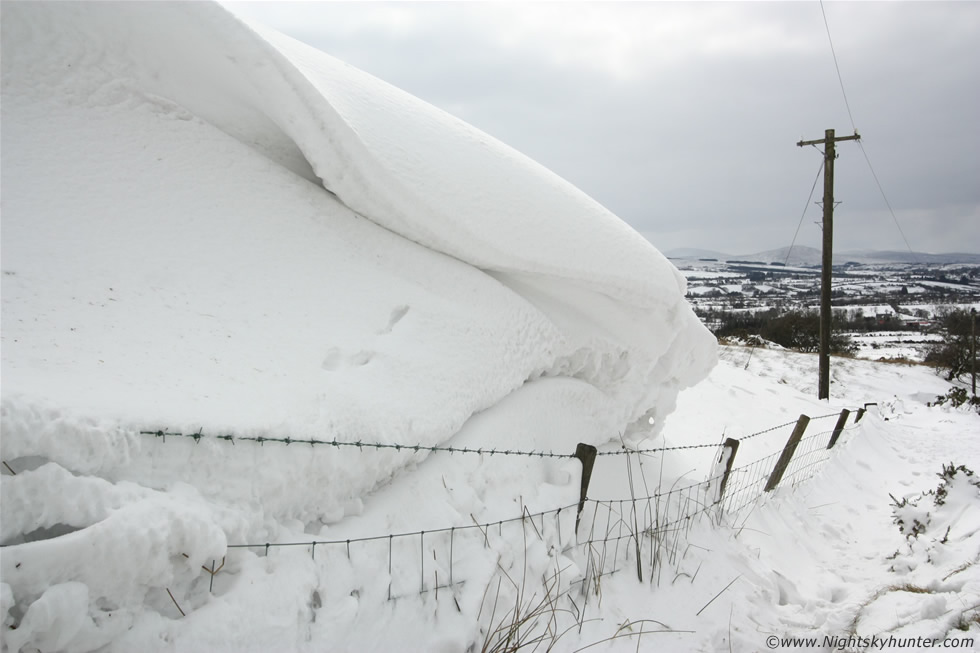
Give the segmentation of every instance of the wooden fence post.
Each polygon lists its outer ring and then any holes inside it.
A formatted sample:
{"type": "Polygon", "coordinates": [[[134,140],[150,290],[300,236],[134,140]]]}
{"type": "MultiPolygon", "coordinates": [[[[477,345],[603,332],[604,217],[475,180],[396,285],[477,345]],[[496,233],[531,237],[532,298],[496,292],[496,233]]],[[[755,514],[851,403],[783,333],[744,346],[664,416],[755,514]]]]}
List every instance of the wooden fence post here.
{"type": "Polygon", "coordinates": [[[809,416],[801,415],[798,420],[796,425],[782,452],[766,485],[765,491],[769,492],[777,487],[791,461],[796,449],[800,442],[803,434],[810,420],[809,416]]]}
{"type": "Polygon", "coordinates": [[[856,416],[855,423],[859,422],[863,417],[867,410],[868,406],[876,406],[879,404],[872,402],[868,402],[870,403],[865,403],[863,407],[859,409],[856,416]]]}
{"type": "Polygon", "coordinates": [[[596,447],[582,443],[578,443],[574,456],[581,461],[583,468],[581,480],[580,500],[578,506],[576,518],[575,531],[577,533],[581,515],[587,497],[587,493],[595,460],[597,453],[596,447]]]}
{"type": "Polygon", "coordinates": [[[720,483],[716,502],[720,503],[723,499],[733,464],[739,445],[739,440],[732,438],[727,438],[724,443],[722,453],[718,462],[721,462],[726,450],[730,452],[725,465],[725,469],[720,483]]]}
{"type": "Polygon", "coordinates": [[[849,409],[843,409],[839,417],[827,447],[827,449],[831,449],[836,443],[844,428],[850,413],[849,409]]]}

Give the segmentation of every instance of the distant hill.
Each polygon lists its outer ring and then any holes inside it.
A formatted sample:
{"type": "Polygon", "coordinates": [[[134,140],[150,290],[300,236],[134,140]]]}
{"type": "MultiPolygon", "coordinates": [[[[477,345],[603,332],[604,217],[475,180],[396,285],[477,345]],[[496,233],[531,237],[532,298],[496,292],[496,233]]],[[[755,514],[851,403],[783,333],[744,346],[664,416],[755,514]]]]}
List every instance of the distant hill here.
{"type": "Polygon", "coordinates": [[[980,264],[980,254],[966,253],[947,253],[933,254],[920,252],[884,251],[864,250],[843,252],[834,256],[834,263],[843,263],[849,261],[861,263],[919,263],[942,264],[980,264]]]}
{"type": "Polygon", "coordinates": [[[669,258],[690,259],[712,258],[722,261],[732,257],[728,254],[711,250],[691,248],[678,248],[665,253],[669,258]]]}
{"type": "MultiPolygon", "coordinates": [[[[670,258],[695,260],[706,258],[712,258],[723,261],[735,260],[768,263],[776,262],[785,263],[791,266],[819,266],[821,262],[821,250],[806,246],[794,246],[791,251],[786,247],[749,254],[734,255],[712,250],[692,248],[678,248],[664,253],[670,258]]],[[[961,264],[973,264],[980,265],[980,254],[966,253],[943,253],[935,254],[919,252],[896,251],[859,250],[834,253],[834,263],[839,265],[849,262],[868,264],[909,263],[927,263],[936,265],[961,264]]]]}
{"type": "Polygon", "coordinates": [[[819,265],[821,261],[820,250],[811,247],[801,246],[795,246],[790,253],[788,247],[756,253],[736,255],[710,250],[691,248],[678,248],[665,253],[669,258],[695,260],[708,258],[717,260],[721,262],[730,261],[749,261],[769,264],[773,262],[784,263],[791,266],[806,266],[819,265]],[[787,252],[789,256],[787,261],[787,252]]]}
{"type": "Polygon", "coordinates": [[[791,249],[787,247],[736,257],[740,260],[758,261],[765,263],[777,262],[799,267],[821,265],[821,250],[806,246],[795,246],[791,249]]]}

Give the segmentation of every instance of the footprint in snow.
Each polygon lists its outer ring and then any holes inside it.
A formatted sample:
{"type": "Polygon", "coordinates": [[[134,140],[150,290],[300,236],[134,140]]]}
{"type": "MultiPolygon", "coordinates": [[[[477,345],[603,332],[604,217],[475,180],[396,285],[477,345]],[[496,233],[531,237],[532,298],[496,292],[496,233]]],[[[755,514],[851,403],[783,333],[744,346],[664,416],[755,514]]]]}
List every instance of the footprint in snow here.
{"type": "Polygon", "coordinates": [[[378,335],[383,335],[391,333],[392,329],[402,320],[409,311],[410,307],[406,305],[399,305],[392,310],[387,324],[385,328],[378,332],[378,335]]]}
{"type": "MultiPolygon", "coordinates": [[[[360,367],[369,363],[378,352],[367,349],[361,350],[347,357],[338,347],[331,347],[324,356],[321,366],[325,371],[336,371],[345,367],[360,367]]],[[[387,324],[382,330],[378,331],[376,335],[385,335],[391,333],[392,329],[403,319],[410,309],[408,305],[400,305],[392,309],[387,324]]]]}
{"type": "Polygon", "coordinates": [[[371,361],[376,352],[363,350],[358,352],[349,358],[349,363],[354,366],[362,366],[371,361]]]}
{"type": "Polygon", "coordinates": [[[326,371],[336,371],[342,368],[349,367],[360,367],[365,365],[371,361],[377,353],[370,350],[362,350],[350,356],[346,356],[341,352],[339,348],[333,347],[327,351],[321,364],[322,369],[326,371]]]}
{"type": "Polygon", "coordinates": [[[334,347],[329,349],[324,358],[321,364],[321,366],[324,370],[333,371],[339,368],[342,362],[342,356],[340,350],[334,347]]]}

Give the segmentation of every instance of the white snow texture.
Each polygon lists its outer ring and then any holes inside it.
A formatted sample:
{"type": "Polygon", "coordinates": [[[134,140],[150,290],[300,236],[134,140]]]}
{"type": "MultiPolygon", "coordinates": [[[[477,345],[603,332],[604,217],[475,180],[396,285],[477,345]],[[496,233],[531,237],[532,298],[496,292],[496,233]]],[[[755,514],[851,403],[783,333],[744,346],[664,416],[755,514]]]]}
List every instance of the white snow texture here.
{"type": "Polygon", "coordinates": [[[684,300],[684,278],[645,239],[567,182],[482,132],[396,88],[285,36],[244,22],[216,3],[4,3],[2,11],[2,455],[18,475],[3,475],[3,639],[9,650],[94,650],[129,633],[152,633],[130,643],[138,649],[168,628],[177,595],[187,613],[217,598],[194,590],[202,565],[226,555],[228,543],[332,535],[345,519],[364,519],[362,535],[463,524],[491,513],[505,519],[535,497],[544,511],[577,500],[577,484],[558,462],[534,461],[510,467],[513,478],[488,482],[482,465],[440,468],[442,493],[458,484],[460,498],[427,510],[383,491],[407,477],[426,456],[409,452],[160,440],[137,433],[147,429],[423,445],[447,444],[573,452],[577,443],[656,437],[681,390],[705,377],[715,362],[715,342],[684,300]]]}

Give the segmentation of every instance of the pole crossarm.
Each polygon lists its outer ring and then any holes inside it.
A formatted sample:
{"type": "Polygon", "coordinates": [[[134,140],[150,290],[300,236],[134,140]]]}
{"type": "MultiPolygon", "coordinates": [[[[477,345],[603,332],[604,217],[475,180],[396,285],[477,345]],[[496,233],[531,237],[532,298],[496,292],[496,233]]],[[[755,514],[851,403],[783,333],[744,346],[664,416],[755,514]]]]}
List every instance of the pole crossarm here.
{"type": "MultiPolygon", "coordinates": [[[[827,144],[828,140],[825,136],[825,138],[816,140],[801,141],[796,144],[800,147],[811,145],[827,144]]],[[[839,137],[833,137],[833,142],[853,140],[860,140],[861,136],[856,132],[852,135],[839,137]]]]}

